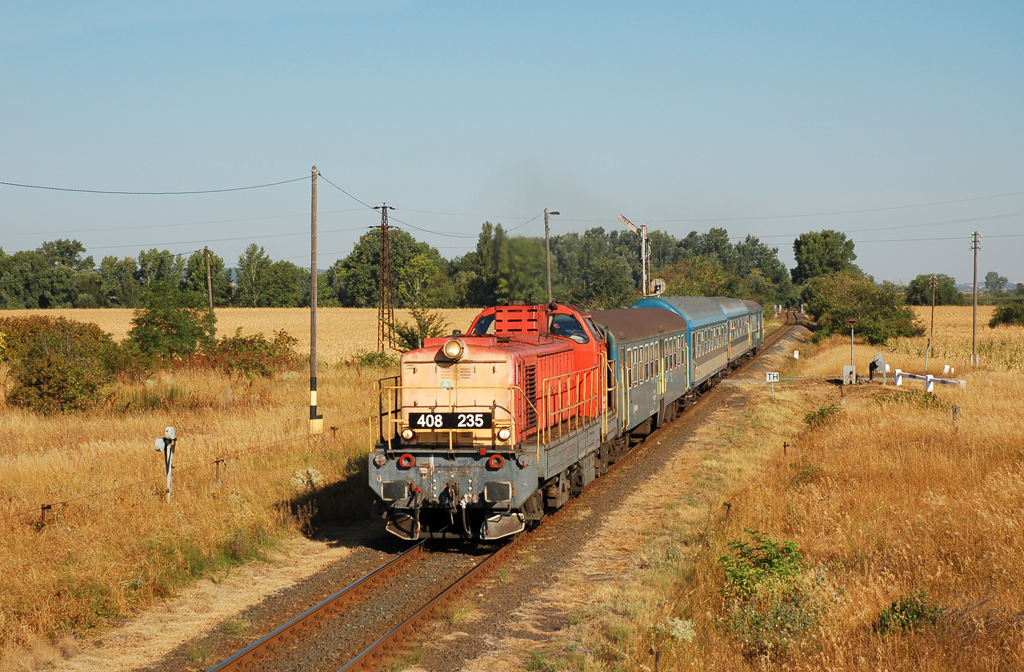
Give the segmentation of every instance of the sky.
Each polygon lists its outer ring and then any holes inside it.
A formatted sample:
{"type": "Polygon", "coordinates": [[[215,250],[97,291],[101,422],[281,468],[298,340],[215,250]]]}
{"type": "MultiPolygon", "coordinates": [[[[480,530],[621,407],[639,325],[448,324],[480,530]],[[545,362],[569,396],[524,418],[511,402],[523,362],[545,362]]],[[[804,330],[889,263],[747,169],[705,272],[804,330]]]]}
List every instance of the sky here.
{"type": "Polygon", "coordinates": [[[79,239],[96,260],[152,248],[187,253],[208,246],[231,266],[251,241],[263,246],[271,257],[309,266],[310,167],[319,167],[319,268],[345,256],[380,215],[365,205],[390,204],[393,223],[452,258],[472,250],[485,219],[528,236],[543,236],[543,208],[561,212],[551,219],[551,233],[620,228],[619,215],[679,237],[721,226],[737,241],[750,234],[779,249],[780,260],[793,268],[793,239],[802,232],[830,229],[846,232],[856,243],[857,263],[878,280],[908,281],[920,273],[945,273],[964,283],[972,277],[971,231],[982,232],[979,279],[991,270],[1024,283],[1024,3],[1018,2],[733,2],[303,2],[69,2],[0,0],[0,182],[89,190],[154,192],[226,189],[307,178],[278,186],[216,194],[106,195],[0,186],[0,247],[9,253],[59,238],[79,239]]]}

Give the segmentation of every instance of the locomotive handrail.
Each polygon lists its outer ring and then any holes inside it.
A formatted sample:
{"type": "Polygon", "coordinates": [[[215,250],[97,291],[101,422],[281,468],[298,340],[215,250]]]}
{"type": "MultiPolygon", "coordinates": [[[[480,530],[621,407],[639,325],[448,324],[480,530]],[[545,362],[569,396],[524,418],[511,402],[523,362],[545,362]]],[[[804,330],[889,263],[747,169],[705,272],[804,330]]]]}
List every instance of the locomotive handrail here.
{"type": "Polygon", "coordinates": [[[544,442],[549,444],[553,427],[557,426],[561,438],[563,424],[568,424],[568,432],[578,431],[587,418],[596,417],[600,414],[604,393],[601,388],[603,369],[600,363],[593,366],[573,372],[561,374],[544,379],[541,386],[542,392],[543,423],[539,430],[545,437],[544,442]],[[557,408],[548,409],[549,398],[556,396],[559,401],[568,396],[568,401],[566,405],[559,404],[557,408]],[[591,407],[596,411],[592,416],[579,412],[580,407],[591,407]],[[586,398],[580,398],[580,387],[588,390],[586,398]],[[552,391],[553,381],[557,381],[558,391],[552,391]],[[573,403],[573,391],[578,399],[573,403]],[[572,427],[575,418],[576,428],[572,427]],[[575,414],[570,412],[576,410],[575,414]]]}

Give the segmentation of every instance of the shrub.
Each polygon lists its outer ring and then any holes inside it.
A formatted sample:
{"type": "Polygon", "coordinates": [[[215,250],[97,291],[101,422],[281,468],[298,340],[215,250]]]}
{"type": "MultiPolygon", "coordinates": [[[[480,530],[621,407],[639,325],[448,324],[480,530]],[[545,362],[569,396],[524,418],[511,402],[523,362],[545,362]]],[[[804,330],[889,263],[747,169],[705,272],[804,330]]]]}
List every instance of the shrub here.
{"type": "Polygon", "coordinates": [[[424,339],[438,337],[449,333],[450,325],[440,312],[431,312],[422,308],[412,308],[410,312],[414,323],[401,323],[392,325],[395,332],[395,346],[403,352],[420,348],[424,339]]]}
{"type": "Polygon", "coordinates": [[[216,318],[208,309],[201,295],[193,292],[183,292],[172,286],[164,283],[154,283],[146,290],[142,300],[143,307],[135,311],[129,336],[129,340],[143,356],[152,356],[164,359],[175,359],[194,355],[202,348],[213,344],[216,318]]]}
{"type": "Polygon", "coordinates": [[[244,337],[240,326],[233,336],[220,339],[207,348],[197,360],[202,360],[206,365],[219,369],[228,374],[237,372],[249,376],[271,377],[277,371],[292,369],[299,365],[301,357],[293,350],[297,340],[282,330],[276,332],[274,340],[269,342],[261,333],[244,337]]]}
{"type": "Polygon", "coordinates": [[[11,404],[45,414],[78,411],[94,405],[100,397],[101,389],[126,363],[120,348],[109,335],[94,324],[44,316],[0,318],[0,333],[4,334],[0,360],[10,363],[14,385],[8,397],[11,404]]]}
{"type": "Polygon", "coordinates": [[[999,325],[1003,324],[1014,325],[1024,325],[1024,302],[1014,302],[1001,305],[997,308],[989,323],[990,328],[994,328],[999,325]]]}
{"type": "Polygon", "coordinates": [[[842,409],[834,404],[830,404],[826,406],[820,406],[814,411],[807,413],[804,418],[804,423],[813,428],[832,422],[842,414],[842,409]]]}
{"type": "Polygon", "coordinates": [[[24,357],[30,349],[34,347],[41,336],[48,334],[62,334],[71,339],[77,349],[83,352],[95,353],[105,361],[114,356],[117,346],[112,337],[95,324],[68,320],[62,317],[55,318],[41,315],[0,318],[0,333],[4,334],[5,347],[0,350],[0,361],[16,362],[24,357]]]}
{"type": "Polygon", "coordinates": [[[398,365],[398,359],[392,354],[385,351],[373,351],[359,350],[354,357],[349,363],[361,367],[388,368],[394,367],[398,365]]]}
{"type": "Polygon", "coordinates": [[[809,577],[805,573],[807,568],[795,543],[787,540],[781,544],[753,529],[746,529],[753,542],[733,541],[729,545],[734,554],[721,556],[718,563],[725,569],[726,580],[721,592],[726,599],[726,612],[722,622],[728,630],[741,641],[745,655],[786,655],[791,647],[807,640],[818,626],[826,610],[824,602],[819,598],[825,580],[819,572],[809,577]]]}
{"type": "Polygon", "coordinates": [[[929,393],[921,390],[904,390],[898,392],[882,395],[875,398],[876,403],[883,407],[888,405],[899,404],[918,406],[924,408],[943,410],[949,407],[950,403],[938,397],[933,393],[929,393]]]}
{"type": "Polygon", "coordinates": [[[90,407],[98,401],[102,385],[110,381],[111,375],[101,362],[86,355],[70,334],[56,332],[41,334],[21,359],[11,367],[15,383],[8,397],[11,403],[17,406],[48,415],[57,413],[79,411],[90,407]]]}
{"type": "Polygon", "coordinates": [[[906,631],[937,624],[944,614],[944,608],[929,600],[923,591],[917,591],[893,602],[880,612],[873,625],[874,631],[884,634],[898,630],[906,631]]]}

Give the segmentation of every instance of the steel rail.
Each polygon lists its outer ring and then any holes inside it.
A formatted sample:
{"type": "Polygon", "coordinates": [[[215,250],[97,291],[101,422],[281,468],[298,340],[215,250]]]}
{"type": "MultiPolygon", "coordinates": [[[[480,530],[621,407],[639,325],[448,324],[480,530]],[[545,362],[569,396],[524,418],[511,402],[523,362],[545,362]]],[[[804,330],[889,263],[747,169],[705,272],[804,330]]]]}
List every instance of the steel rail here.
{"type": "Polygon", "coordinates": [[[384,564],[260,639],[208,670],[207,672],[247,671],[255,661],[266,653],[273,653],[276,648],[295,637],[303,630],[320,622],[336,613],[344,605],[362,596],[369,590],[379,585],[386,579],[394,575],[423,551],[426,538],[384,564]]]}
{"type": "Polygon", "coordinates": [[[465,592],[485,577],[489,571],[499,564],[533,534],[520,534],[476,565],[397,626],[381,637],[338,670],[338,672],[353,672],[359,670],[373,670],[378,668],[381,662],[391,657],[403,646],[403,642],[412,636],[418,626],[434,617],[437,609],[449,605],[465,592]]]}

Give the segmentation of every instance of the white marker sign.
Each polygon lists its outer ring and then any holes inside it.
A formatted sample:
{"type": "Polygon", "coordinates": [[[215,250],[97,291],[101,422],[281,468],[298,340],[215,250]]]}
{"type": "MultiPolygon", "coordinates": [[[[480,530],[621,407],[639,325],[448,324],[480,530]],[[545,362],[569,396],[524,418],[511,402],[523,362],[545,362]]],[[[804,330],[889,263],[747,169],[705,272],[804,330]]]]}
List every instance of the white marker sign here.
{"type": "Polygon", "coordinates": [[[780,378],[780,374],[777,372],[766,372],[766,382],[771,383],[779,382],[780,378]]]}

